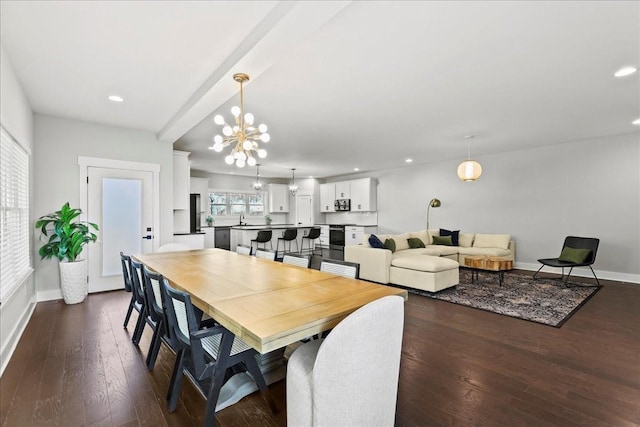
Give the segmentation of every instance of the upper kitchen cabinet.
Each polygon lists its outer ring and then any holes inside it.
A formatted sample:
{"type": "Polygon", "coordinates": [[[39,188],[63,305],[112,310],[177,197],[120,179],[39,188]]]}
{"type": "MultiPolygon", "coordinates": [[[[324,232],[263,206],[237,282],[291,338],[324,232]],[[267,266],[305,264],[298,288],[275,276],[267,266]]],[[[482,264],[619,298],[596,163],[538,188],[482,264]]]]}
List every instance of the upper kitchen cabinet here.
{"type": "Polygon", "coordinates": [[[190,191],[190,170],[188,157],[190,153],[181,151],[173,151],[173,182],[174,186],[173,191],[173,210],[188,210],[190,201],[189,197],[190,191]]]}
{"type": "Polygon", "coordinates": [[[335,199],[348,199],[352,198],[351,193],[351,182],[354,182],[352,181],[344,181],[342,182],[335,182],[335,199]]]}
{"type": "Polygon", "coordinates": [[[269,212],[274,213],[289,213],[289,190],[288,185],[280,184],[268,184],[269,192],[269,212]]]}
{"type": "Polygon", "coordinates": [[[352,212],[363,212],[376,211],[377,207],[377,181],[373,178],[363,178],[350,181],[350,187],[351,209],[352,212]]]}
{"type": "Polygon", "coordinates": [[[335,187],[335,183],[329,183],[325,184],[320,184],[320,212],[335,212],[335,208],[334,203],[336,199],[335,194],[336,196],[335,187]]]}

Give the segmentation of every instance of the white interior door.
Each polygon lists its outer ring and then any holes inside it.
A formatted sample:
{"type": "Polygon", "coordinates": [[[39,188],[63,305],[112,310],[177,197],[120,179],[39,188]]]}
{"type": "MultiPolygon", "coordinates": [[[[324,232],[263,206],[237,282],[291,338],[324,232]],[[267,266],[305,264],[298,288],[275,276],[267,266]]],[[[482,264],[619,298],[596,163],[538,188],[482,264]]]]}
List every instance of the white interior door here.
{"type": "Polygon", "coordinates": [[[99,225],[98,242],[88,245],[88,256],[89,292],[98,292],[124,288],[119,251],[127,254],[148,253],[153,251],[153,239],[155,232],[153,228],[153,172],[145,171],[96,167],[88,167],[87,220],[99,225]]]}
{"type": "Polygon", "coordinates": [[[312,226],[313,224],[312,195],[296,195],[296,220],[298,226],[312,226]]]}

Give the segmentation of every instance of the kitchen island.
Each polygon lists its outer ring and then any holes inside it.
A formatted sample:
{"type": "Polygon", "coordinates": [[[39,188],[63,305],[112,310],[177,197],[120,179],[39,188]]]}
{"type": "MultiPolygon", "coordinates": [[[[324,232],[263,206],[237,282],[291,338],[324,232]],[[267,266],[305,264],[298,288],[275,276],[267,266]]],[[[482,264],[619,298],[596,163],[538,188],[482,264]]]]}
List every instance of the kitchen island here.
{"type": "MultiPolygon", "coordinates": [[[[264,230],[272,230],[272,234],[271,243],[273,247],[273,250],[276,250],[277,240],[283,234],[286,229],[298,229],[298,234],[297,238],[298,248],[301,248],[302,240],[302,236],[308,233],[308,231],[314,226],[295,226],[291,224],[274,224],[270,225],[254,225],[232,226],[231,228],[230,245],[232,251],[239,245],[243,245],[250,246],[252,240],[256,238],[259,231],[264,230]]],[[[291,250],[295,252],[296,244],[292,240],[291,245],[291,250]]],[[[270,248],[269,244],[266,244],[266,248],[270,248]]],[[[287,249],[289,246],[289,242],[286,243],[287,249]]],[[[282,252],[282,243],[280,249],[282,252]]]]}

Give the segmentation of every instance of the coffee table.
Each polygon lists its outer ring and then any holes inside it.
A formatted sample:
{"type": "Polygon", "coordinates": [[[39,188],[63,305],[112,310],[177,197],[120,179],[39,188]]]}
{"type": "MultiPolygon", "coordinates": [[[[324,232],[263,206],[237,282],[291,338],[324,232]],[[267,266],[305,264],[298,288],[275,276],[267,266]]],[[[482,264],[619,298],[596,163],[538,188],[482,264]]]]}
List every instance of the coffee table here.
{"type": "Polygon", "coordinates": [[[465,267],[472,269],[472,285],[478,280],[478,275],[479,271],[497,272],[499,279],[499,285],[502,286],[504,278],[504,272],[513,269],[513,261],[504,257],[494,256],[470,256],[465,258],[465,267]]]}

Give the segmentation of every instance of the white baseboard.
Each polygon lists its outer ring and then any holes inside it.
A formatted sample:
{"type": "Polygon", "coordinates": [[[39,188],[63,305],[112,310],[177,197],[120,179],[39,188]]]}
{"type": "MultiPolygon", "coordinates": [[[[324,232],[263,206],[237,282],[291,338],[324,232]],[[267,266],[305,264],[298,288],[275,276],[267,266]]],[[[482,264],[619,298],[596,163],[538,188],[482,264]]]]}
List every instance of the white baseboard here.
{"type": "Polygon", "coordinates": [[[22,315],[9,335],[4,347],[0,352],[0,375],[1,377],[10,359],[13,354],[22,335],[36,307],[36,299],[32,298],[29,302],[22,315]]]}
{"type": "Polygon", "coordinates": [[[54,290],[41,291],[37,292],[37,301],[40,302],[56,300],[58,300],[63,299],[62,294],[60,289],[52,289],[54,290]]]}
{"type": "MultiPolygon", "coordinates": [[[[640,284],[640,275],[615,272],[606,271],[594,269],[596,274],[599,279],[611,280],[636,284],[640,284]]],[[[540,268],[541,264],[515,262],[514,268],[525,270],[536,271],[540,268]]],[[[571,274],[576,276],[589,278],[593,276],[589,268],[583,267],[573,269],[571,274]]],[[[544,272],[561,274],[561,268],[554,268],[546,266],[542,271],[544,272]]]]}

